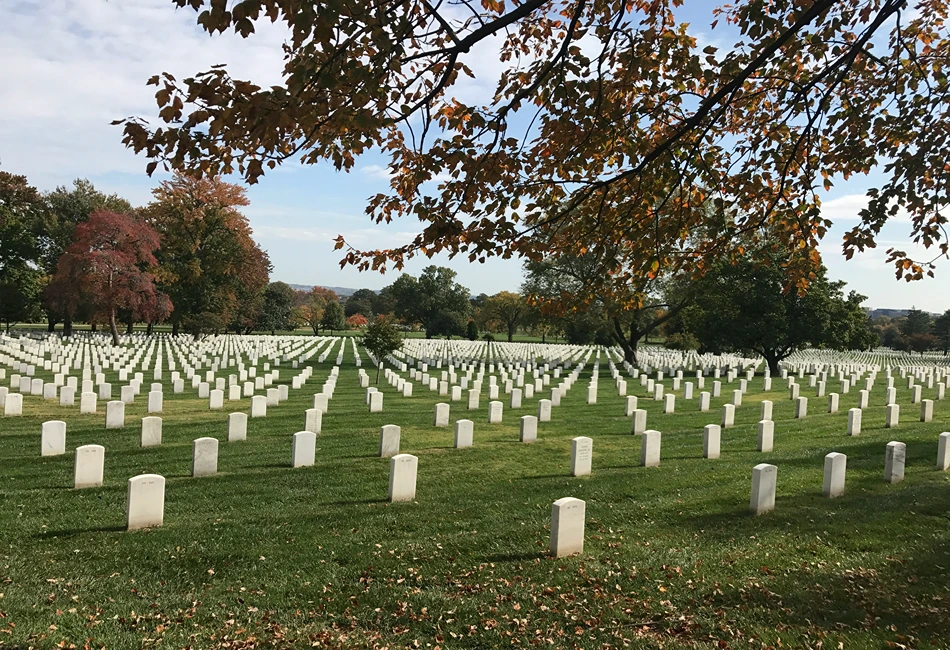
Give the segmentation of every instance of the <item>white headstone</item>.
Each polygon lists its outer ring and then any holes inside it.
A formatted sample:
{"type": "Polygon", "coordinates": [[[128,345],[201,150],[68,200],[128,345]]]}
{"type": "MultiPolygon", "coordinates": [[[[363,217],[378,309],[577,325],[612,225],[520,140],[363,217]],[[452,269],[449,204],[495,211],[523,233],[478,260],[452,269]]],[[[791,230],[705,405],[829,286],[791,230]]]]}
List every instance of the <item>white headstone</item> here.
{"type": "Polygon", "coordinates": [[[233,412],[228,415],[228,442],[245,441],[247,436],[247,413],[233,412]]]}
{"type": "Polygon", "coordinates": [[[473,443],[473,431],[474,425],[473,421],[465,419],[455,421],[455,431],[454,444],[455,448],[471,447],[473,443]]]}
{"type": "Polygon", "coordinates": [[[647,410],[643,409],[634,409],[632,416],[632,426],[631,433],[635,435],[639,435],[646,431],[647,410]]]}
{"type": "Polygon", "coordinates": [[[22,416],[22,394],[18,393],[9,393],[6,397],[4,405],[4,416],[22,416]]]}
{"type": "Polygon", "coordinates": [[[121,401],[110,401],[106,403],[105,429],[111,429],[124,428],[125,410],[125,403],[121,401]]]}
{"type": "Polygon", "coordinates": [[[933,418],[934,404],[932,400],[928,399],[924,399],[920,401],[921,407],[920,422],[931,422],[933,418]]]}
{"type": "Polygon", "coordinates": [[[97,395],[93,392],[90,391],[81,393],[80,400],[80,414],[92,414],[96,413],[97,407],[97,395]]]}
{"type": "Polygon", "coordinates": [[[537,439],[537,428],[538,420],[536,416],[530,415],[525,415],[520,418],[520,441],[524,443],[533,442],[537,439]]]}
{"type": "Polygon", "coordinates": [[[572,439],[570,468],[571,476],[585,476],[591,474],[592,456],[592,448],[593,442],[591,438],[580,436],[572,439]]]}
{"type": "Polygon", "coordinates": [[[66,446],[66,422],[54,420],[42,423],[41,434],[41,456],[52,456],[65,454],[66,446]]]}
{"type": "Polygon", "coordinates": [[[702,412],[708,412],[710,408],[710,401],[711,397],[709,392],[702,391],[699,396],[699,410],[702,412]]]}
{"type": "Polygon", "coordinates": [[[547,422],[551,421],[551,416],[552,408],[551,401],[547,399],[541,399],[538,403],[538,422],[547,422]]]}
{"type": "Polygon", "coordinates": [[[294,468],[314,465],[315,459],[315,455],[316,433],[308,431],[301,431],[293,434],[292,439],[292,451],[291,466],[294,468]]]}
{"type": "Polygon", "coordinates": [[[411,501],[415,499],[417,478],[418,457],[408,454],[397,454],[391,458],[390,467],[389,492],[389,501],[394,502],[411,501]]]}
{"type": "Polygon", "coordinates": [[[266,417],[267,407],[266,397],[262,395],[255,395],[251,397],[251,411],[250,416],[251,418],[266,417]]]}
{"type": "Polygon", "coordinates": [[[828,394],[828,413],[837,413],[839,405],[839,397],[838,393],[833,392],[828,394]]]}
{"type": "Polygon", "coordinates": [[[734,404],[724,404],[722,410],[722,419],[721,424],[722,428],[730,428],[734,426],[735,408],[734,404]]]}
{"type": "Polygon", "coordinates": [[[711,424],[704,427],[703,438],[703,457],[709,459],[716,459],[720,457],[721,433],[721,425],[711,424]]]}
{"type": "Polygon", "coordinates": [[[78,489],[90,487],[99,487],[103,485],[104,467],[104,446],[91,444],[78,447],[76,451],[74,473],[74,489],[78,489]]]}
{"type": "Polygon", "coordinates": [[[304,431],[308,431],[318,435],[322,433],[322,417],[323,413],[320,409],[314,408],[305,410],[305,425],[303,429],[304,431]]]}
{"type": "Polygon", "coordinates": [[[849,436],[857,436],[861,434],[862,412],[861,408],[850,408],[848,414],[848,429],[847,431],[849,436]]]}
{"type": "Polygon", "coordinates": [[[900,408],[898,404],[890,404],[886,406],[885,423],[885,428],[896,428],[899,424],[899,420],[900,408]]]}
{"type": "Polygon", "coordinates": [[[799,397],[796,399],[795,410],[795,418],[800,419],[807,417],[808,397],[799,397]]]}
{"type": "Polygon", "coordinates": [[[758,423],[758,451],[763,452],[769,452],[773,451],[774,435],[774,422],[770,420],[763,420],[758,423]]]}
{"type": "Polygon", "coordinates": [[[659,466],[660,462],[661,432],[654,430],[643,431],[641,443],[641,452],[640,465],[644,467],[652,467],[659,466]]]}
{"type": "Polygon", "coordinates": [[[401,429],[398,425],[383,425],[380,430],[379,457],[390,457],[399,454],[401,429]]]}
{"type": "Polygon", "coordinates": [[[76,387],[67,385],[60,388],[59,403],[62,406],[73,406],[75,403],[75,399],[76,387]]]}
{"type": "Polygon", "coordinates": [[[193,441],[192,477],[213,475],[217,473],[218,455],[218,439],[210,437],[202,437],[193,441]]]}
{"type": "Polygon", "coordinates": [[[128,486],[126,510],[127,522],[127,530],[134,530],[149,527],[162,525],[164,513],[165,478],[155,474],[144,474],[129,479],[128,486]]]}
{"type": "Polygon", "coordinates": [[[434,427],[446,427],[449,425],[450,409],[450,405],[446,403],[436,403],[434,410],[434,427]]]}
{"type": "Polygon", "coordinates": [[[944,471],[950,469],[950,432],[942,432],[938,439],[937,470],[944,471]]]}
{"type": "Polygon", "coordinates": [[[556,557],[563,557],[572,555],[576,553],[583,553],[584,543],[586,503],[582,500],[571,497],[565,497],[553,502],[550,527],[550,552],[556,557]]]}
{"type": "Polygon", "coordinates": [[[157,446],[161,445],[162,439],[162,418],[155,416],[142,417],[141,424],[141,446],[146,447],[157,446]]]}
{"type": "Polygon", "coordinates": [[[885,459],[885,481],[889,483],[897,483],[903,480],[906,456],[906,446],[903,442],[893,441],[887,444],[885,459]]]}
{"type": "Polygon", "coordinates": [[[752,485],[750,503],[750,511],[755,515],[760,515],[769,512],[774,509],[777,483],[777,466],[763,463],[753,467],[752,485]]]}
{"type": "Polygon", "coordinates": [[[373,413],[376,412],[381,412],[383,409],[383,393],[378,391],[370,394],[369,408],[369,412],[373,413]]]}
{"type": "Polygon", "coordinates": [[[832,498],[840,496],[844,493],[846,472],[846,466],[847,458],[845,454],[833,452],[826,455],[824,467],[823,492],[824,496],[832,498]]]}
{"type": "Polygon", "coordinates": [[[489,424],[495,424],[503,422],[503,404],[499,401],[491,401],[489,404],[489,424]]]}

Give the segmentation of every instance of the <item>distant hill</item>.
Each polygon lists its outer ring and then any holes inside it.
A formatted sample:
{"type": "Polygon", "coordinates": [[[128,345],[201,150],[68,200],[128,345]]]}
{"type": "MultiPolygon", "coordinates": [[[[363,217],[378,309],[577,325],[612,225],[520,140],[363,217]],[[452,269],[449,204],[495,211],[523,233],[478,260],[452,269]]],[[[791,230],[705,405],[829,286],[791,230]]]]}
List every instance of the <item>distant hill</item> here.
{"type": "MultiPolygon", "coordinates": [[[[357,290],[355,289],[342,287],[324,286],[323,288],[331,290],[340,296],[350,296],[357,290]]],[[[290,287],[295,290],[308,291],[313,288],[314,285],[289,284],[290,287]]]]}
{"type": "MultiPolygon", "coordinates": [[[[869,310],[868,314],[870,318],[876,318],[883,316],[893,319],[899,318],[904,316],[911,310],[905,309],[891,309],[879,308],[869,310]]],[[[930,313],[934,318],[940,315],[939,313],[930,313]]]]}

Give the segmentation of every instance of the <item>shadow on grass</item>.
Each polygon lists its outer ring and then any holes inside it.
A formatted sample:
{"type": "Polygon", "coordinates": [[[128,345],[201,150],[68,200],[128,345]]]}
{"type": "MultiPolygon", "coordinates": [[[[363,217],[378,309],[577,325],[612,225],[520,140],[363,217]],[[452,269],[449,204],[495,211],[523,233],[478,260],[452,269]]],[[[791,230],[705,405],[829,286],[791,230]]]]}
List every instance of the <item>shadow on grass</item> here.
{"type": "Polygon", "coordinates": [[[331,506],[366,505],[388,503],[388,499],[382,498],[371,498],[367,499],[347,500],[341,500],[327,503],[326,505],[331,506]]]}
{"type": "Polygon", "coordinates": [[[489,563],[494,562],[515,562],[532,561],[536,559],[543,559],[548,555],[544,552],[533,552],[529,553],[498,553],[484,556],[481,561],[489,563]]]}
{"type": "Polygon", "coordinates": [[[126,532],[126,526],[122,525],[113,525],[115,526],[97,527],[51,530],[47,530],[33,535],[33,539],[48,539],[66,537],[71,537],[88,533],[103,532],[101,533],[114,532],[126,532]]]}

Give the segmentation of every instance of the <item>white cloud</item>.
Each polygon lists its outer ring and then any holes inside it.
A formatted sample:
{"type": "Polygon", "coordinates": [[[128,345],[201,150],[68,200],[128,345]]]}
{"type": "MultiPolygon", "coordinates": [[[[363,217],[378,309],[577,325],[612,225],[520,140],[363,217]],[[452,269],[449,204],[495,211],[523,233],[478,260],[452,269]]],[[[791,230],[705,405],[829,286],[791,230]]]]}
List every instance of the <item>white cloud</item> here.
{"type": "MultiPolygon", "coordinates": [[[[821,216],[836,223],[844,221],[858,221],[860,211],[868,206],[869,198],[863,194],[847,194],[821,203],[821,216]]],[[[910,222],[909,213],[901,207],[895,216],[889,221],[894,222],[910,222]]]]}
{"type": "Polygon", "coordinates": [[[115,172],[142,174],[146,161],[123,148],[120,128],[109,124],[120,117],[155,115],[154,88],[145,84],[150,76],[166,70],[181,79],[217,63],[228,63],[232,75],[268,85],[280,80],[283,32],[265,20],[257,25],[259,33],[246,40],[232,34],[210,37],[195,25],[196,14],[189,9],[176,10],[170,0],[24,0],[5,10],[0,26],[0,60],[4,61],[0,78],[0,140],[4,141],[3,168],[28,175],[33,182],[44,188],[71,180],[75,175],[94,176],[115,172]]]}
{"type": "Polygon", "coordinates": [[[391,179],[393,175],[388,168],[374,164],[362,166],[359,169],[361,173],[370,177],[385,180],[391,179]]]}

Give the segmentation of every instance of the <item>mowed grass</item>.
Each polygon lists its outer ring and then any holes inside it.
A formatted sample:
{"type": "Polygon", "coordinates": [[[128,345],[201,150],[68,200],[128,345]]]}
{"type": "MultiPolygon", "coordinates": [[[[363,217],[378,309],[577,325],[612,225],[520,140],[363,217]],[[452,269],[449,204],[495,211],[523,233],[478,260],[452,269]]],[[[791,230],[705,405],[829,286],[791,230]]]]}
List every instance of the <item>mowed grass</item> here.
{"type": "MultiPolygon", "coordinates": [[[[475,421],[474,448],[453,450],[453,429],[432,427],[433,405],[443,399],[416,383],[414,397],[405,399],[381,379],[385,411],[369,414],[349,346],[311,468],[289,469],[291,434],[303,428],[304,412],[333,366],[319,363],[309,383],[262,419],[249,420],[247,442],[226,443],[226,413],[250,408],[248,399],[211,413],[189,385],[184,396],[173,396],[166,372],[163,444],[158,448],[139,448],[139,418],[145,415],[145,394],[126,409],[126,429],[104,431],[104,403],[94,417],[32,396],[24,399],[24,417],[0,419],[0,647],[327,648],[659,647],[672,648],[816,647],[830,648],[945,647],[950,636],[950,474],[935,469],[938,434],[950,428],[947,401],[936,402],[933,423],[918,423],[919,409],[898,377],[901,428],[884,429],[884,373],[877,380],[861,437],[846,437],[847,410],[857,403],[857,390],[843,396],[837,415],[801,381],[810,402],[808,419],[797,420],[781,379],[765,394],[757,376],[736,415],[736,427],[723,431],[721,459],[702,459],[702,427],[717,422],[735,381],[705,414],[678,392],[677,413],[665,416],[634,379],[627,384],[648,411],[648,427],[663,432],[661,466],[639,468],[640,438],[633,435],[602,356],[598,404],[585,404],[590,364],[531,444],[518,443],[518,416],[536,413],[538,396],[505,413],[503,425],[487,425],[487,378],[478,412],[452,402],[451,420],[467,417],[475,421]],[[105,485],[100,489],[72,490],[73,455],[40,458],[40,424],[49,418],[67,421],[67,450],[92,442],[106,446],[105,485]],[[131,533],[123,531],[127,478],[147,471],[167,476],[165,526],[131,533]],[[379,426],[392,423],[402,426],[402,451],[419,456],[417,499],[412,503],[387,503],[389,460],[377,457],[379,426]],[[585,555],[557,560],[547,555],[551,502],[569,495],[588,503],[585,555]],[[761,461],[778,465],[777,510],[759,518],[747,514],[752,467],[761,461]],[[848,454],[847,495],[832,501],[821,496],[823,457],[833,450],[848,454]],[[191,441],[205,435],[221,440],[218,476],[191,479],[191,441]],[[593,475],[582,479],[569,477],[570,441],[579,434],[594,438],[593,475]],[[907,443],[907,478],[895,486],[883,482],[885,444],[892,439],[907,443]],[[775,451],[765,454],[755,451],[760,400],[774,400],[775,451]]],[[[293,371],[284,363],[280,382],[289,384],[293,371]]]]}

